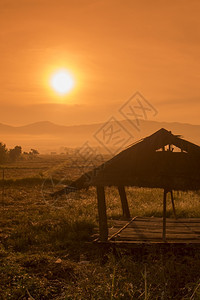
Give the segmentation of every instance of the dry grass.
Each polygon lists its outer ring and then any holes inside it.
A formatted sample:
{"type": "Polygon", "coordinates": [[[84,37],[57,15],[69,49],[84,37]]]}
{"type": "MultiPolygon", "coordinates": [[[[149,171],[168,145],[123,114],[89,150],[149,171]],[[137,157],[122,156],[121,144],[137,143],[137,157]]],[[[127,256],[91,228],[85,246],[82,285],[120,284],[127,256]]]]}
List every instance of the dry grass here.
{"type": "MultiPolygon", "coordinates": [[[[199,274],[200,264],[199,253],[194,251],[189,255],[178,255],[170,251],[164,259],[161,254],[149,253],[144,255],[116,249],[115,253],[109,251],[106,263],[102,266],[102,258],[99,250],[84,243],[90,240],[98,224],[98,220],[95,189],[73,193],[65,197],[54,200],[41,193],[43,180],[41,175],[35,171],[30,171],[29,179],[13,180],[22,176],[11,177],[5,188],[4,197],[0,207],[0,223],[1,227],[0,236],[1,241],[0,252],[0,299],[27,299],[31,296],[35,299],[179,299],[200,299],[200,278],[199,274]],[[30,179],[31,177],[40,178],[39,182],[30,179]]],[[[155,190],[134,188],[127,188],[127,193],[132,215],[145,216],[162,216],[162,190],[155,190]]],[[[191,193],[175,193],[175,200],[178,217],[200,217],[199,194],[191,193]]],[[[121,216],[121,207],[117,190],[113,188],[107,188],[106,191],[109,222],[121,216]]],[[[38,166],[48,171],[48,176],[56,173],[58,176],[58,164],[62,165],[63,159],[56,158],[54,162],[49,157],[45,157],[44,161],[40,159],[36,162],[38,166]]],[[[170,200],[168,200],[168,216],[172,215],[170,200]]],[[[75,176],[74,170],[71,175],[67,176],[67,181],[75,176]]],[[[24,165],[23,161],[20,166],[24,165]]]]}

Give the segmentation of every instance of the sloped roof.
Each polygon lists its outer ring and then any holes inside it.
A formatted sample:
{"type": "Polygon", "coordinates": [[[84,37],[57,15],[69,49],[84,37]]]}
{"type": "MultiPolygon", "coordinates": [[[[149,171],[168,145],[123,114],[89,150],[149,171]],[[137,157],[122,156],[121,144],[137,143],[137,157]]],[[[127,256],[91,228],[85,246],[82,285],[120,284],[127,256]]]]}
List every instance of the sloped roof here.
{"type": "MultiPolygon", "coordinates": [[[[196,190],[200,189],[200,147],[181,138],[162,128],[153,134],[130,146],[108,161],[91,171],[84,174],[70,185],[79,189],[86,188],[89,186],[133,186],[157,188],[163,188],[177,190],[196,190]],[[173,145],[181,149],[183,152],[160,151],[156,151],[168,145],[173,145]]],[[[61,194],[65,190],[57,192],[57,194],[61,194]]]]}

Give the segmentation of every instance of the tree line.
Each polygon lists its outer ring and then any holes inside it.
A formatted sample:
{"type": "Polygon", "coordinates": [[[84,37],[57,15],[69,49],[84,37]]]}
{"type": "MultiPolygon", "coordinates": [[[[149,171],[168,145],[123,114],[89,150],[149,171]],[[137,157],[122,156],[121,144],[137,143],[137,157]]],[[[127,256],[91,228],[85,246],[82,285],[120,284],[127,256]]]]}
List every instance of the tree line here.
{"type": "Polygon", "coordinates": [[[0,163],[2,164],[8,162],[14,162],[22,158],[22,155],[31,157],[31,158],[39,154],[39,152],[35,149],[31,149],[31,151],[29,152],[22,152],[22,147],[20,146],[15,146],[14,148],[8,149],[4,143],[0,142],[0,163]]]}

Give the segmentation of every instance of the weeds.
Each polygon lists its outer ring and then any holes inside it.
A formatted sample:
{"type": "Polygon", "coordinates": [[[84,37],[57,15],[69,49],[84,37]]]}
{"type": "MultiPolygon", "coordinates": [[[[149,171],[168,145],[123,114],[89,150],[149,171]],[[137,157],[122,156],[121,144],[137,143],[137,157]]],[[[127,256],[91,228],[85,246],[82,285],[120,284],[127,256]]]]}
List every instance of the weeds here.
{"type": "MultiPolygon", "coordinates": [[[[165,253],[165,260],[161,254],[156,252],[152,249],[150,253],[143,255],[118,249],[107,254],[107,261],[102,267],[101,258],[97,249],[86,245],[98,224],[96,193],[95,188],[61,197],[53,204],[45,202],[41,194],[41,181],[44,177],[33,173],[29,179],[21,178],[22,174],[18,174],[15,178],[6,178],[11,180],[9,184],[5,186],[4,197],[4,203],[0,207],[0,223],[1,227],[0,236],[0,299],[9,300],[34,298],[35,300],[56,299],[66,300],[87,299],[134,299],[155,299],[193,300],[200,299],[200,259],[198,251],[194,250],[192,254],[184,255],[178,255],[171,252],[165,253]],[[80,255],[84,255],[85,259],[80,262],[80,255]]],[[[158,189],[127,188],[127,195],[132,216],[162,216],[162,191],[158,189]]],[[[199,217],[200,213],[199,200],[199,195],[191,192],[187,193],[175,193],[175,204],[178,217],[199,217]]],[[[120,201],[117,189],[107,187],[106,192],[108,219],[111,224],[115,218],[120,218],[122,214],[120,201]]],[[[168,217],[174,216],[169,198],[168,198],[168,217]]],[[[52,163],[46,161],[45,167],[51,167],[52,163]]]]}

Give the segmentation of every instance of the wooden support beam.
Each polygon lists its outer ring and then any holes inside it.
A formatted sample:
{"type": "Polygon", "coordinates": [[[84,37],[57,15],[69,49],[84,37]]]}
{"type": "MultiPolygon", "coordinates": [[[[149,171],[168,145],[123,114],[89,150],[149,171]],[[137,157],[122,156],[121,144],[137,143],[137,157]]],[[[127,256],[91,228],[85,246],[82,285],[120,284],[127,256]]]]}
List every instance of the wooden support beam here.
{"type": "Polygon", "coordinates": [[[130,219],[130,212],[127,199],[126,194],[125,187],[123,186],[119,186],[118,189],[121,201],[123,216],[128,219],[130,219]]]}
{"type": "Polygon", "coordinates": [[[163,241],[166,242],[166,204],[167,196],[167,192],[168,191],[164,190],[163,203],[163,241]]]}
{"type": "Polygon", "coordinates": [[[175,207],[174,200],[173,191],[170,191],[172,204],[173,211],[175,219],[177,219],[175,207]]]}
{"type": "Polygon", "coordinates": [[[108,240],[108,228],[107,221],[106,206],[105,195],[105,191],[103,186],[97,186],[96,188],[97,194],[98,206],[99,224],[99,237],[100,241],[104,242],[108,240]]]}

